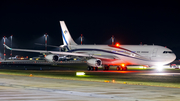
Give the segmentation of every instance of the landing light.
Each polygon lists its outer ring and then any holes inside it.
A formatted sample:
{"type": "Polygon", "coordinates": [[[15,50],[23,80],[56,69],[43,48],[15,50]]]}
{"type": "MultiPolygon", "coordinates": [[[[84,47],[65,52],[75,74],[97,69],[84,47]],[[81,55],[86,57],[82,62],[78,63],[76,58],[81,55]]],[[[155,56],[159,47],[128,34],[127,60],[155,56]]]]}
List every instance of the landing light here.
{"type": "Polygon", "coordinates": [[[76,76],[84,76],[86,74],[83,72],[76,72],[76,76]]]}
{"type": "Polygon", "coordinates": [[[161,71],[163,71],[163,65],[162,64],[158,64],[156,67],[156,70],[160,72],[161,71]]]}

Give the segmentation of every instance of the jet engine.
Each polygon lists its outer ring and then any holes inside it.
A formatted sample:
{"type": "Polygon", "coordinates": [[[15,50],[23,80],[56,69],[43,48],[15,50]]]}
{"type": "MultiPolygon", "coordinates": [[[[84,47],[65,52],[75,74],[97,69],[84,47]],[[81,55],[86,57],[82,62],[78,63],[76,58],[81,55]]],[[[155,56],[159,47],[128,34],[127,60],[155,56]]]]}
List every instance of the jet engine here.
{"type": "Polygon", "coordinates": [[[89,66],[96,67],[102,67],[102,61],[99,59],[89,59],[88,61],[87,59],[87,63],[89,66]]]}
{"type": "Polygon", "coordinates": [[[44,58],[49,62],[54,62],[59,60],[59,56],[51,54],[48,55],[44,58]]]}

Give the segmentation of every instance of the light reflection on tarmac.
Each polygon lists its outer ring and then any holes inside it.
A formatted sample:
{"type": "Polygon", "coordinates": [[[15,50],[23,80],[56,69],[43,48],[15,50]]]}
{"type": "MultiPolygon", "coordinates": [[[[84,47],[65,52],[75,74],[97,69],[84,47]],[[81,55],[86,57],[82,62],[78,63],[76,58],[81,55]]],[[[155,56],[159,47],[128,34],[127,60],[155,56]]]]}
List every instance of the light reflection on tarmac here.
{"type": "Polygon", "coordinates": [[[173,71],[166,71],[160,72],[153,70],[150,71],[146,70],[148,71],[144,70],[135,70],[121,71],[116,71],[112,70],[106,71],[101,70],[97,71],[85,71],[88,72],[99,72],[104,73],[102,72],[107,73],[115,73],[128,74],[141,75],[180,75],[180,70],[179,73],[177,73],[173,71]]]}
{"type": "MultiPolygon", "coordinates": [[[[86,71],[86,72],[105,72],[105,73],[142,73],[145,72],[145,71],[137,71],[135,70],[133,71],[131,70],[130,71],[128,70],[128,71],[115,71],[115,70],[108,70],[108,71],[104,71],[104,70],[98,70],[98,71],[86,71]]],[[[147,71],[146,71],[147,72],[147,71]]]]}

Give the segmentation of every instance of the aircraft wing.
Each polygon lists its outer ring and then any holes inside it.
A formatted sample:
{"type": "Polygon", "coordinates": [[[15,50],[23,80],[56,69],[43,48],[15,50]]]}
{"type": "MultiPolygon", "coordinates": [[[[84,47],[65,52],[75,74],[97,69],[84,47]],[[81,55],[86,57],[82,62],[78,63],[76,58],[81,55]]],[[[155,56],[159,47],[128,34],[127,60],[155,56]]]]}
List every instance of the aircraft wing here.
{"type": "Polygon", "coordinates": [[[21,51],[28,52],[32,52],[45,53],[50,53],[48,51],[38,50],[34,50],[22,49],[17,49],[11,48],[4,44],[3,44],[7,49],[15,51],[21,51]]]}
{"type": "Polygon", "coordinates": [[[54,51],[50,51],[36,50],[21,49],[16,49],[8,47],[7,45],[3,44],[6,48],[10,50],[17,51],[31,52],[44,53],[53,54],[68,55],[75,56],[88,57],[102,59],[109,59],[107,60],[112,59],[110,60],[114,59],[113,60],[118,58],[114,56],[110,56],[98,55],[88,54],[76,53],[66,52],[54,51]]]}

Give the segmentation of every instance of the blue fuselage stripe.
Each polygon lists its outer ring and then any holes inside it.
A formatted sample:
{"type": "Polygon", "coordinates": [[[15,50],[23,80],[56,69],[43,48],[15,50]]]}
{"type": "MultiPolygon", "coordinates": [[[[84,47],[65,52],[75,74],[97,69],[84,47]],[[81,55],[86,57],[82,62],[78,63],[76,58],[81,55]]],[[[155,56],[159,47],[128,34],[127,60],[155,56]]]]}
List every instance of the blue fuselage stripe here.
{"type": "Polygon", "coordinates": [[[100,49],[75,49],[73,50],[69,50],[68,52],[82,51],[99,51],[103,52],[110,53],[123,56],[132,58],[146,61],[150,61],[148,60],[141,59],[134,57],[133,57],[126,55],[122,54],[109,51],[100,49]]]}

